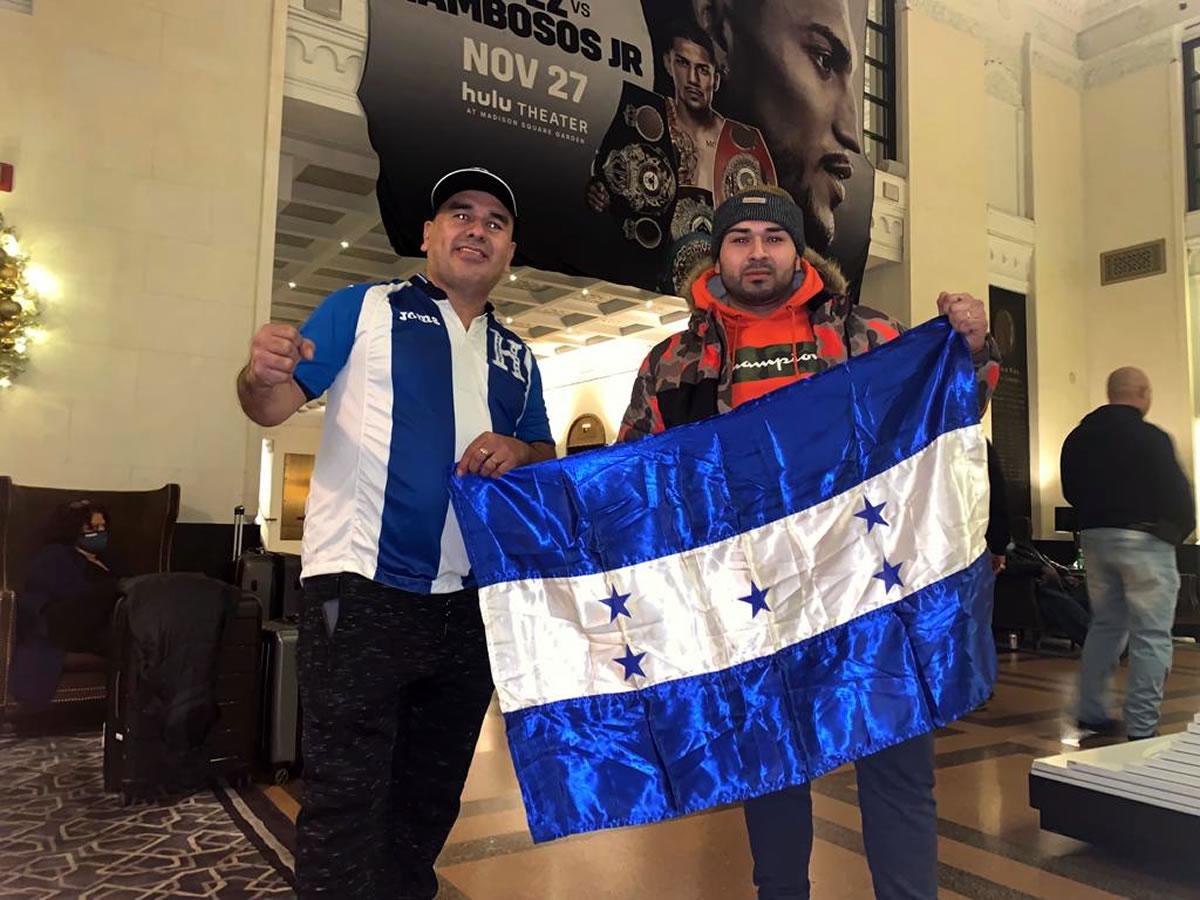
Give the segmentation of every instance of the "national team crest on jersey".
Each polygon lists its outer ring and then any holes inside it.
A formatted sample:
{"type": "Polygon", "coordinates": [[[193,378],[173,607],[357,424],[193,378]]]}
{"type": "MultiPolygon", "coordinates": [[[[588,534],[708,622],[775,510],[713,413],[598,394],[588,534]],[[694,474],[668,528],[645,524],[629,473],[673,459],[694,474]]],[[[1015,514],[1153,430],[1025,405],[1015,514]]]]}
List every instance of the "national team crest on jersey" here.
{"type": "Polygon", "coordinates": [[[304,577],[351,571],[386,585],[420,593],[453,591],[472,584],[469,562],[449,503],[448,486],[453,466],[470,441],[486,430],[528,442],[552,442],[535,359],[517,337],[498,323],[492,310],[464,324],[444,293],[420,275],[409,281],[347,287],[325,299],[301,330],[315,345],[315,357],[298,364],[294,377],[311,399],[328,391],[325,421],[326,439],[332,429],[360,436],[357,444],[323,441],[312,479],[304,537],[304,577]],[[352,528],[345,511],[355,510],[352,528]]]}
{"type": "Polygon", "coordinates": [[[527,381],[525,370],[524,358],[525,348],[520,342],[509,338],[497,331],[492,331],[491,336],[490,361],[492,365],[498,366],[508,372],[523,383],[527,381]]]}

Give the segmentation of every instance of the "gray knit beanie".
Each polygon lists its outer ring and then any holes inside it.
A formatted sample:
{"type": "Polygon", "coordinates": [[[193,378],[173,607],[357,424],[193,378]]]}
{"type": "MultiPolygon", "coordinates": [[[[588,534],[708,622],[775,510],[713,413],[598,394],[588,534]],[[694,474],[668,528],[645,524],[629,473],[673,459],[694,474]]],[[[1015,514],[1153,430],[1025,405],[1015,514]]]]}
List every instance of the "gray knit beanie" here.
{"type": "Polygon", "coordinates": [[[785,230],[793,240],[798,255],[803,255],[806,246],[802,211],[789,194],[781,188],[770,186],[760,186],[734,195],[728,198],[716,209],[713,222],[712,249],[714,257],[719,256],[721,244],[726,233],[734,226],[745,221],[766,221],[776,223],[785,230]]]}

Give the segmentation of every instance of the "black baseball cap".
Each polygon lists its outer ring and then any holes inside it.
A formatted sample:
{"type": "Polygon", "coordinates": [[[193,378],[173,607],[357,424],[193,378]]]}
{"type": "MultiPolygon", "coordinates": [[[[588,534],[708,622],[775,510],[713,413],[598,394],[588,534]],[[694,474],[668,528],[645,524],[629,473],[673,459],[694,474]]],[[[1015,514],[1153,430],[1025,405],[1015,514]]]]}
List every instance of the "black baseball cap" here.
{"type": "Polygon", "coordinates": [[[481,167],[471,167],[454,170],[444,175],[434,185],[431,192],[431,213],[435,215],[445,202],[459,192],[473,190],[485,192],[495,197],[510,213],[515,221],[517,217],[515,196],[510,186],[499,176],[481,167]]]}

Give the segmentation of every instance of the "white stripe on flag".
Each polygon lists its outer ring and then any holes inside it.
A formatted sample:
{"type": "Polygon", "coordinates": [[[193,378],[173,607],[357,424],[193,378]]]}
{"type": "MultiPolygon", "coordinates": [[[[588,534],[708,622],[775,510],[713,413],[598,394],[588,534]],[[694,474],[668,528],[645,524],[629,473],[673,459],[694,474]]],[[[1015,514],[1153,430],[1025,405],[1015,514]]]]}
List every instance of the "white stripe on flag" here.
{"type": "Polygon", "coordinates": [[[775,653],[887,605],[966,568],[984,552],[988,513],[985,440],[980,425],[944,433],[922,451],[838,496],[728,540],[605,573],[553,579],[531,579],[492,585],[480,591],[494,678],[502,711],[508,712],[572,698],[622,692],[723,669],[775,653]],[[625,678],[626,668],[615,661],[628,646],[634,654],[646,653],[640,664],[645,675],[625,678]],[[865,500],[878,507],[887,524],[870,527],[861,514],[865,500]],[[749,598],[752,582],[766,593],[767,608],[754,614],[749,598]],[[889,588],[881,577],[885,561],[898,569],[903,585],[889,588]],[[613,615],[604,602],[616,589],[630,615],[613,615]]]}

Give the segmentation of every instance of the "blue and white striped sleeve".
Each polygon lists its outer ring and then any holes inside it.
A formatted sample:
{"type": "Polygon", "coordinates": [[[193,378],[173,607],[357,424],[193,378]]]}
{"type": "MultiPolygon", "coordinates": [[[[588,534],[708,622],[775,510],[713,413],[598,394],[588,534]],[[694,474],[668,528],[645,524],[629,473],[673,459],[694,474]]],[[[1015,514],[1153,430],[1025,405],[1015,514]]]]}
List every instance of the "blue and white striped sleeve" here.
{"type": "Polygon", "coordinates": [[[371,285],[352,285],[330,295],[323,300],[300,329],[301,335],[315,344],[314,358],[310,361],[300,361],[293,376],[309,400],[314,399],[328,390],[350,356],[365,295],[371,285]]]}
{"type": "Polygon", "coordinates": [[[542,380],[534,355],[531,350],[525,349],[528,354],[530,375],[525,407],[516,425],[515,437],[527,443],[542,442],[553,444],[554,440],[550,428],[543,395],[542,380]]]}

